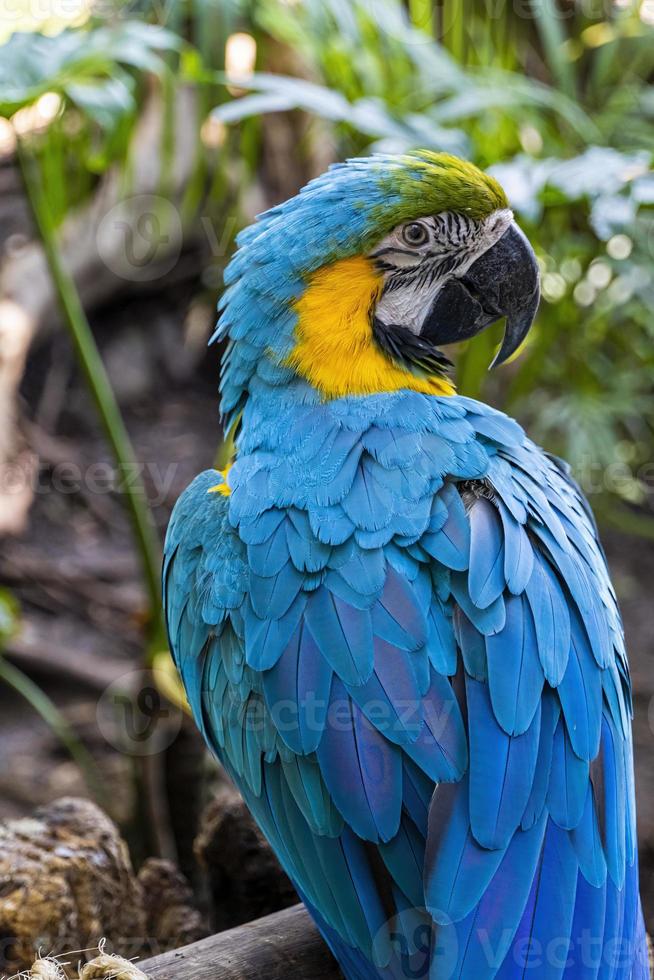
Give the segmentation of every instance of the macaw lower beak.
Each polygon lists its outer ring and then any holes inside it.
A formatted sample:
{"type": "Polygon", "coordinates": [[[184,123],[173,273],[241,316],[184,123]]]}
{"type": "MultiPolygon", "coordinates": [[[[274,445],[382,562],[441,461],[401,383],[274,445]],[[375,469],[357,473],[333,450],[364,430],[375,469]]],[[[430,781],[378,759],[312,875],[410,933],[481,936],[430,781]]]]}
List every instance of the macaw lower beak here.
{"type": "Polygon", "coordinates": [[[533,322],[540,300],[539,269],[533,249],[521,229],[514,222],[499,240],[472,264],[462,276],[450,279],[439,292],[420,332],[420,337],[437,347],[471,338],[502,317],[507,317],[503,343],[491,366],[502,364],[521,345],[533,322]]]}

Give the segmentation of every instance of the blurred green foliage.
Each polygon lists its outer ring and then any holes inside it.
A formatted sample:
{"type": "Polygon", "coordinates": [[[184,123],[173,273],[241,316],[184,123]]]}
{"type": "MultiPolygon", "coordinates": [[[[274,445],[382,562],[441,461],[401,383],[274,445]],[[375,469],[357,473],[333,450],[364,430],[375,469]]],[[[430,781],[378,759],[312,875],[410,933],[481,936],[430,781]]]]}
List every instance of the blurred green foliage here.
{"type": "Polygon", "coordinates": [[[172,71],[164,57],[181,46],[178,35],[156,26],[132,20],[105,26],[88,22],[82,28],[65,30],[53,37],[29,32],[15,33],[2,47],[0,62],[0,117],[13,118],[16,131],[36,134],[30,141],[30,150],[38,160],[48,191],[49,206],[56,223],[90,194],[99,175],[115,162],[127,163],[130,139],[142,103],[140,86],[145,75],[153,75],[163,79],[172,71]]]}
{"type": "MultiPolygon", "coordinates": [[[[585,488],[617,523],[621,518],[615,499],[643,503],[652,481],[647,465],[654,455],[654,317],[654,175],[651,168],[654,145],[654,30],[651,3],[631,2],[586,5],[540,0],[525,4],[452,2],[384,0],[300,0],[261,0],[255,7],[255,21],[266,34],[295,48],[308,67],[312,82],[260,73],[248,82],[254,92],[215,110],[225,122],[280,108],[298,107],[332,122],[336,136],[336,155],[423,145],[463,153],[496,173],[537,250],[543,271],[543,300],[538,321],[525,350],[502,377],[486,373],[499,332],[476,339],[457,359],[459,390],[490,401],[518,415],[548,448],[569,458],[585,488]]],[[[635,525],[630,514],[622,523],[652,536],[651,521],[635,525]]]]}
{"type": "MultiPolygon", "coordinates": [[[[328,145],[332,158],[382,149],[399,150],[419,145],[461,153],[494,170],[503,183],[543,265],[543,301],[536,326],[522,355],[501,373],[486,373],[499,330],[477,339],[457,356],[459,390],[491,401],[519,416],[548,448],[569,458],[586,488],[616,516],[615,500],[644,503],[650,479],[643,468],[654,455],[653,333],[654,265],[654,8],[651,0],[481,0],[169,0],[159,5],[109,0],[96,8],[89,7],[84,24],[52,38],[20,34],[3,47],[0,62],[0,110],[6,115],[50,92],[60,93],[64,106],[37,147],[56,222],[93,188],[98,174],[118,162],[129,175],[129,141],[148,92],[147,78],[158,77],[162,96],[170,102],[178,85],[193,84],[198,92],[197,172],[186,199],[190,212],[206,202],[207,184],[214,201],[225,200],[228,171],[244,186],[256,182],[266,147],[261,118],[265,113],[300,110],[320,123],[306,125],[290,167],[328,145]],[[233,31],[246,31],[257,41],[257,74],[227,75],[225,44],[233,31]],[[238,124],[213,146],[200,135],[210,110],[215,126],[238,124]]],[[[175,133],[170,127],[162,142],[162,155],[169,154],[175,133]]]]}

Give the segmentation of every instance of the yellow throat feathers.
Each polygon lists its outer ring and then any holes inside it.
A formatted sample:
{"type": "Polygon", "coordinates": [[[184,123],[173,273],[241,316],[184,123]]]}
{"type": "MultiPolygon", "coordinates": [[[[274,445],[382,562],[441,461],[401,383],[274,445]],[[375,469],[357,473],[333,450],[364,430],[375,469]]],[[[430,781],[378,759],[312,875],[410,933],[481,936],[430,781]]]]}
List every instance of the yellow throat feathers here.
{"type": "Polygon", "coordinates": [[[366,257],[353,257],[321,268],[311,276],[306,291],[294,306],[298,316],[296,330],[296,345],[285,361],[328,399],[354,395],[365,395],[407,389],[430,395],[452,395],[456,390],[448,380],[435,376],[420,378],[396,364],[376,346],[372,330],[372,311],[382,289],[383,280],[366,257]]]}

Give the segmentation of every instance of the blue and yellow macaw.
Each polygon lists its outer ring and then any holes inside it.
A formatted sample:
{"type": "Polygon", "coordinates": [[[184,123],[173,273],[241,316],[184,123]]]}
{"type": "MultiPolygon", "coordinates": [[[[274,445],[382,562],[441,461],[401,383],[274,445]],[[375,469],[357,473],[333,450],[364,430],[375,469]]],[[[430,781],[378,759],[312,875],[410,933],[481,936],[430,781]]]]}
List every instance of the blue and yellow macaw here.
{"type": "Polygon", "coordinates": [[[482,403],[455,394],[440,346],[470,337],[506,316],[499,364],[517,349],[533,321],[539,301],[538,264],[497,182],[464,160],[421,150],[404,156],[375,156],[339,164],[242,233],[228,271],[217,337],[229,340],[222,375],[222,411],[238,432],[232,468],[200,474],[177,502],[167,536],[163,586],[170,643],[195,718],[208,744],[232,777],[349,980],[412,978],[642,980],[648,975],[646,941],[638,889],[629,676],[619,611],[591,513],[565,464],[534,446],[517,423],[482,403]]]}

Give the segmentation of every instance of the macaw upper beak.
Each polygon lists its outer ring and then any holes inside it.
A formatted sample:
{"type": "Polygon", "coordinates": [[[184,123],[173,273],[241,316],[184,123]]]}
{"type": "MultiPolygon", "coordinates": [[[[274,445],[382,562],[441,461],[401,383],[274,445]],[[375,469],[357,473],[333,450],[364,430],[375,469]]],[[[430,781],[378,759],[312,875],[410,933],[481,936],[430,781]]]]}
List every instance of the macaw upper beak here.
{"type": "Polygon", "coordinates": [[[503,342],[491,366],[502,364],[520,345],[531,327],[539,304],[540,294],[538,264],[531,245],[520,228],[513,222],[502,237],[472,264],[462,276],[450,279],[439,292],[420,332],[420,336],[435,346],[457,342],[474,336],[492,323],[505,316],[507,320],[503,342]]]}

